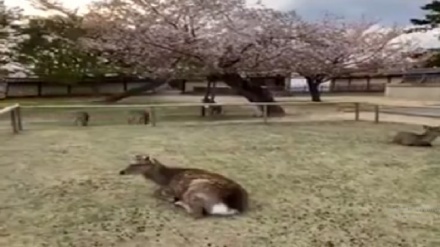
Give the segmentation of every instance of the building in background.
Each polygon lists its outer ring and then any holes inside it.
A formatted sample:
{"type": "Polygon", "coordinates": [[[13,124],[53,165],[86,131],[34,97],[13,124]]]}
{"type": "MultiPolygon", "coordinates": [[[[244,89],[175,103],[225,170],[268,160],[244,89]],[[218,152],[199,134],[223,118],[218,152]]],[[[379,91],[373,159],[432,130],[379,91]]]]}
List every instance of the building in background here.
{"type": "MultiPolygon", "coordinates": [[[[332,79],[321,84],[319,89],[323,94],[336,93],[385,93],[386,96],[395,98],[425,100],[440,100],[440,68],[417,68],[406,72],[392,71],[380,73],[357,73],[332,79]]],[[[9,78],[0,82],[0,98],[13,97],[55,97],[88,96],[106,95],[122,93],[130,89],[142,86],[151,82],[142,79],[125,77],[106,77],[108,78],[92,79],[72,85],[48,83],[34,78],[9,78]]],[[[252,81],[269,88],[277,96],[308,94],[308,87],[305,78],[298,75],[294,74],[289,76],[253,77],[252,81]]],[[[179,94],[191,94],[200,95],[205,93],[207,82],[204,78],[195,78],[191,80],[175,80],[165,87],[145,92],[145,94],[169,92],[179,94]]],[[[223,82],[216,82],[216,95],[231,95],[236,93],[223,82]]]]}
{"type": "Polygon", "coordinates": [[[397,83],[387,84],[385,94],[388,97],[401,99],[422,100],[428,100],[436,101],[440,100],[440,68],[419,68],[410,70],[403,74],[401,82],[397,83]]]}

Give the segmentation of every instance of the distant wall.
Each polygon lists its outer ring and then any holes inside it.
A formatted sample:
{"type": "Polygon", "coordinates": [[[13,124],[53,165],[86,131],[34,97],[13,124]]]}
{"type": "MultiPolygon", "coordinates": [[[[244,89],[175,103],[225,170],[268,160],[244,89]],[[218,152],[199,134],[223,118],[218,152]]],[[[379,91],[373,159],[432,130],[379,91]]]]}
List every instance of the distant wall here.
{"type": "Polygon", "coordinates": [[[425,100],[440,101],[440,84],[419,84],[415,85],[407,84],[391,84],[386,86],[385,96],[392,98],[404,99],[417,100],[425,100]]]}
{"type": "MultiPolygon", "coordinates": [[[[306,79],[303,77],[294,77],[292,78],[291,78],[288,85],[287,84],[287,89],[294,94],[300,94],[302,93],[309,94],[309,87],[308,87],[306,79]]],[[[330,90],[331,81],[327,81],[322,83],[319,85],[319,91],[322,93],[327,92],[331,91],[330,90]]]]}
{"type": "MultiPolygon", "coordinates": [[[[321,84],[320,89],[321,92],[337,93],[341,92],[346,93],[354,92],[375,93],[384,93],[387,84],[400,82],[402,80],[402,76],[394,75],[396,76],[378,76],[370,77],[366,76],[362,77],[348,77],[336,78],[326,83],[321,84]]],[[[308,87],[304,78],[302,77],[297,77],[291,78],[287,77],[285,80],[285,88],[272,88],[272,90],[290,92],[295,94],[302,93],[308,93],[308,87]]],[[[185,82],[185,93],[203,93],[206,88],[206,82],[202,81],[185,82]]],[[[229,94],[231,90],[224,82],[218,82],[216,86],[216,91],[220,94],[229,94]]]]}
{"type": "MultiPolygon", "coordinates": [[[[208,86],[207,85],[207,83],[203,81],[189,81],[185,83],[185,91],[191,92],[193,91],[197,91],[197,88],[204,87],[208,86]]],[[[217,82],[216,84],[216,88],[228,88],[230,87],[223,82],[217,82]]]]}
{"type": "Polygon", "coordinates": [[[380,76],[370,77],[366,76],[364,77],[352,77],[336,78],[332,80],[330,91],[333,92],[384,92],[387,85],[396,83],[402,81],[402,76],[380,76]]]}
{"type": "MultiPolygon", "coordinates": [[[[126,91],[150,83],[145,81],[121,80],[113,80],[109,82],[104,82],[73,85],[67,85],[53,84],[41,82],[29,81],[22,81],[18,80],[6,83],[0,83],[0,98],[27,97],[55,97],[78,96],[86,96],[107,95],[121,93],[126,91]]],[[[384,92],[386,85],[402,81],[402,76],[377,76],[375,77],[353,77],[335,78],[328,84],[323,84],[320,88],[322,92],[384,92]]],[[[284,86],[280,88],[270,87],[273,91],[282,92],[307,93],[308,89],[306,85],[299,87],[292,85],[291,78],[287,77],[284,86]]],[[[184,93],[204,93],[207,85],[206,81],[187,81],[184,86],[184,93]]],[[[216,86],[218,94],[235,94],[235,91],[223,82],[218,82],[216,86]]]]}
{"type": "Polygon", "coordinates": [[[70,85],[51,84],[39,82],[23,82],[17,81],[15,82],[4,83],[3,87],[0,85],[0,96],[11,98],[18,97],[52,97],[75,96],[83,96],[106,95],[122,93],[132,88],[135,88],[150,83],[141,81],[131,82],[114,82],[90,84],[70,85]]]}

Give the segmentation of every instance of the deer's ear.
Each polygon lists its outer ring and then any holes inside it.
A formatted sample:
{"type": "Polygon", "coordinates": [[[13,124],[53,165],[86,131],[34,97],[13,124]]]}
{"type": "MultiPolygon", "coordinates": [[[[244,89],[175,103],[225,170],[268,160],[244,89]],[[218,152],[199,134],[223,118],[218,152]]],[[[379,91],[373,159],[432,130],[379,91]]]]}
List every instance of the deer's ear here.
{"type": "Polygon", "coordinates": [[[135,155],[135,160],[138,162],[143,162],[151,160],[149,159],[151,158],[147,155],[135,155]]]}
{"type": "Polygon", "coordinates": [[[159,173],[166,167],[163,164],[156,159],[153,158],[152,160],[153,168],[155,172],[159,172],[159,173]]]}
{"type": "Polygon", "coordinates": [[[164,166],[161,162],[154,158],[152,158],[152,162],[155,166],[162,167],[164,166]]]}

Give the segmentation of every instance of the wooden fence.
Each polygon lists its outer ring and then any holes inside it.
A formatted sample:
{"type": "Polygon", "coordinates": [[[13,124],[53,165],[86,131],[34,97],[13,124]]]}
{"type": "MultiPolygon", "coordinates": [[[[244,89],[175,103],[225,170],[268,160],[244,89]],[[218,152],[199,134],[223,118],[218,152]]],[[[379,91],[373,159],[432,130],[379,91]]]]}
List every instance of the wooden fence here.
{"type": "Polygon", "coordinates": [[[7,115],[9,115],[11,123],[12,130],[14,134],[16,134],[23,130],[22,120],[21,113],[21,108],[19,104],[14,104],[16,105],[9,106],[4,108],[0,110],[0,117],[7,115]]]}
{"type": "MultiPolygon", "coordinates": [[[[112,95],[126,92],[129,90],[149,84],[154,82],[138,79],[132,79],[128,80],[123,78],[119,79],[108,78],[102,81],[97,80],[88,82],[83,82],[72,85],[59,83],[52,83],[41,81],[34,79],[24,79],[20,78],[14,79],[10,78],[0,83],[0,98],[32,98],[69,97],[79,97],[84,96],[92,97],[97,96],[112,95]]],[[[162,86],[143,93],[140,95],[148,94],[157,90],[161,90],[162,86]]]]}
{"type": "MultiPolygon", "coordinates": [[[[361,112],[369,113],[362,117],[362,119],[376,123],[380,123],[380,114],[383,113],[386,118],[390,115],[399,115],[416,117],[435,118],[440,118],[440,107],[432,106],[417,107],[384,105],[356,102],[281,102],[261,103],[183,103],[161,104],[136,104],[100,105],[96,104],[80,105],[75,104],[65,105],[22,105],[18,104],[7,106],[0,110],[0,122],[5,123],[10,123],[12,128],[13,133],[18,134],[23,130],[23,123],[36,124],[36,126],[41,123],[45,126],[47,124],[64,122],[62,120],[66,114],[70,114],[77,109],[83,111],[91,110],[91,115],[97,114],[98,126],[101,117],[109,119],[113,122],[104,122],[104,125],[109,124],[120,121],[119,120],[113,121],[114,117],[113,112],[118,115],[122,112],[129,112],[125,110],[140,109],[147,109],[150,113],[150,126],[158,126],[158,122],[173,122],[173,124],[196,124],[203,121],[194,110],[202,107],[217,106],[229,106],[232,111],[217,117],[206,119],[218,123],[256,123],[260,122],[265,123],[293,122],[302,121],[301,116],[306,115],[296,115],[296,113],[307,112],[316,107],[318,112],[317,116],[322,114],[320,110],[333,105],[337,112],[343,113],[342,117],[326,113],[323,113],[332,118],[327,118],[323,115],[323,120],[350,120],[361,121],[361,112]],[[287,114],[285,118],[268,116],[268,106],[279,105],[285,107],[287,114]],[[257,118],[248,118],[247,113],[240,112],[239,115],[233,108],[240,109],[240,106],[244,108],[249,107],[260,107],[257,118]],[[188,112],[179,108],[192,107],[188,112]],[[185,122],[179,122],[182,116],[185,122]],[[93,108],[101,109],[93,112],[93,108]],[[40,113],[47,116],[41,117],[40,113]],[[175,116],[179,118],[177,122],[175,116]],[[54,121],[50,120],[52,116],[54,121]],[[8,121],[4,121],[6,117],[8,121]],[[35,118],[32,116],[39,116],[35,118]]],[[[311,118],[305,117],[306,121],[321,121],[321,118],[311,118]]],[[[245,110],[249,113],[249,109],[245,110]]]]}
{"type": "Polygon", "coordinates": [[[327,106],[339,106],[344,105],[350,107],[350,113],[353,109],[353,120],[360,121],[360,113],[366,107],[370,109],[373,108],[374,114],[374,122],[379,123],[379,106],[370,104],[355,102],[316,102],[318,103],[310,102],[281,102],[259,103],[248,102],[246,103],[184,103],[162,104],[149,104],[105,105],[97,105],[93,104],[89,105],[45,105],[23,106],[21,107],[24,109],[82,109],[81,110],[97,108],[112,109],[147,109],[150,114],[150,120],[151,126],[157,126],[158,120],[157,113],[166,108],[189,107],[194,107],[225,106],[233,106],[238,107],[243,106],[248,107],[250,106],[255,107],[259,107],[262,109],[260,117],[263,123],[268,123],[271,118],[268,114],[268,107],[273,105],[290,106],[314,106],[318,107],[327,106]]]}

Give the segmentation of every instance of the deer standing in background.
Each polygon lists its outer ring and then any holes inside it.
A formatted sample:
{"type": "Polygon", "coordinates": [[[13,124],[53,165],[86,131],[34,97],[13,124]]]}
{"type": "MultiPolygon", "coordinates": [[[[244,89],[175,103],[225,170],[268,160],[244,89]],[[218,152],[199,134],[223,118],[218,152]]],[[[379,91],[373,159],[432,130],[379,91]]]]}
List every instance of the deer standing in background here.
{"type": "Polygon", "coordinates": [[[82,111],[75,113],[75,115],[74,124],[77,125],[84,126],[88,126],[89,120],[90,120],[90,116],[88,112],[82,111]]]}
{"type": "Polygon", "coordinates": [[[149,124],[150,120],[150,114],[148,111],[144,110],[133,110],[129,112],[128,123],[129,124],[142,124],[146,125],[149,124]]]}

